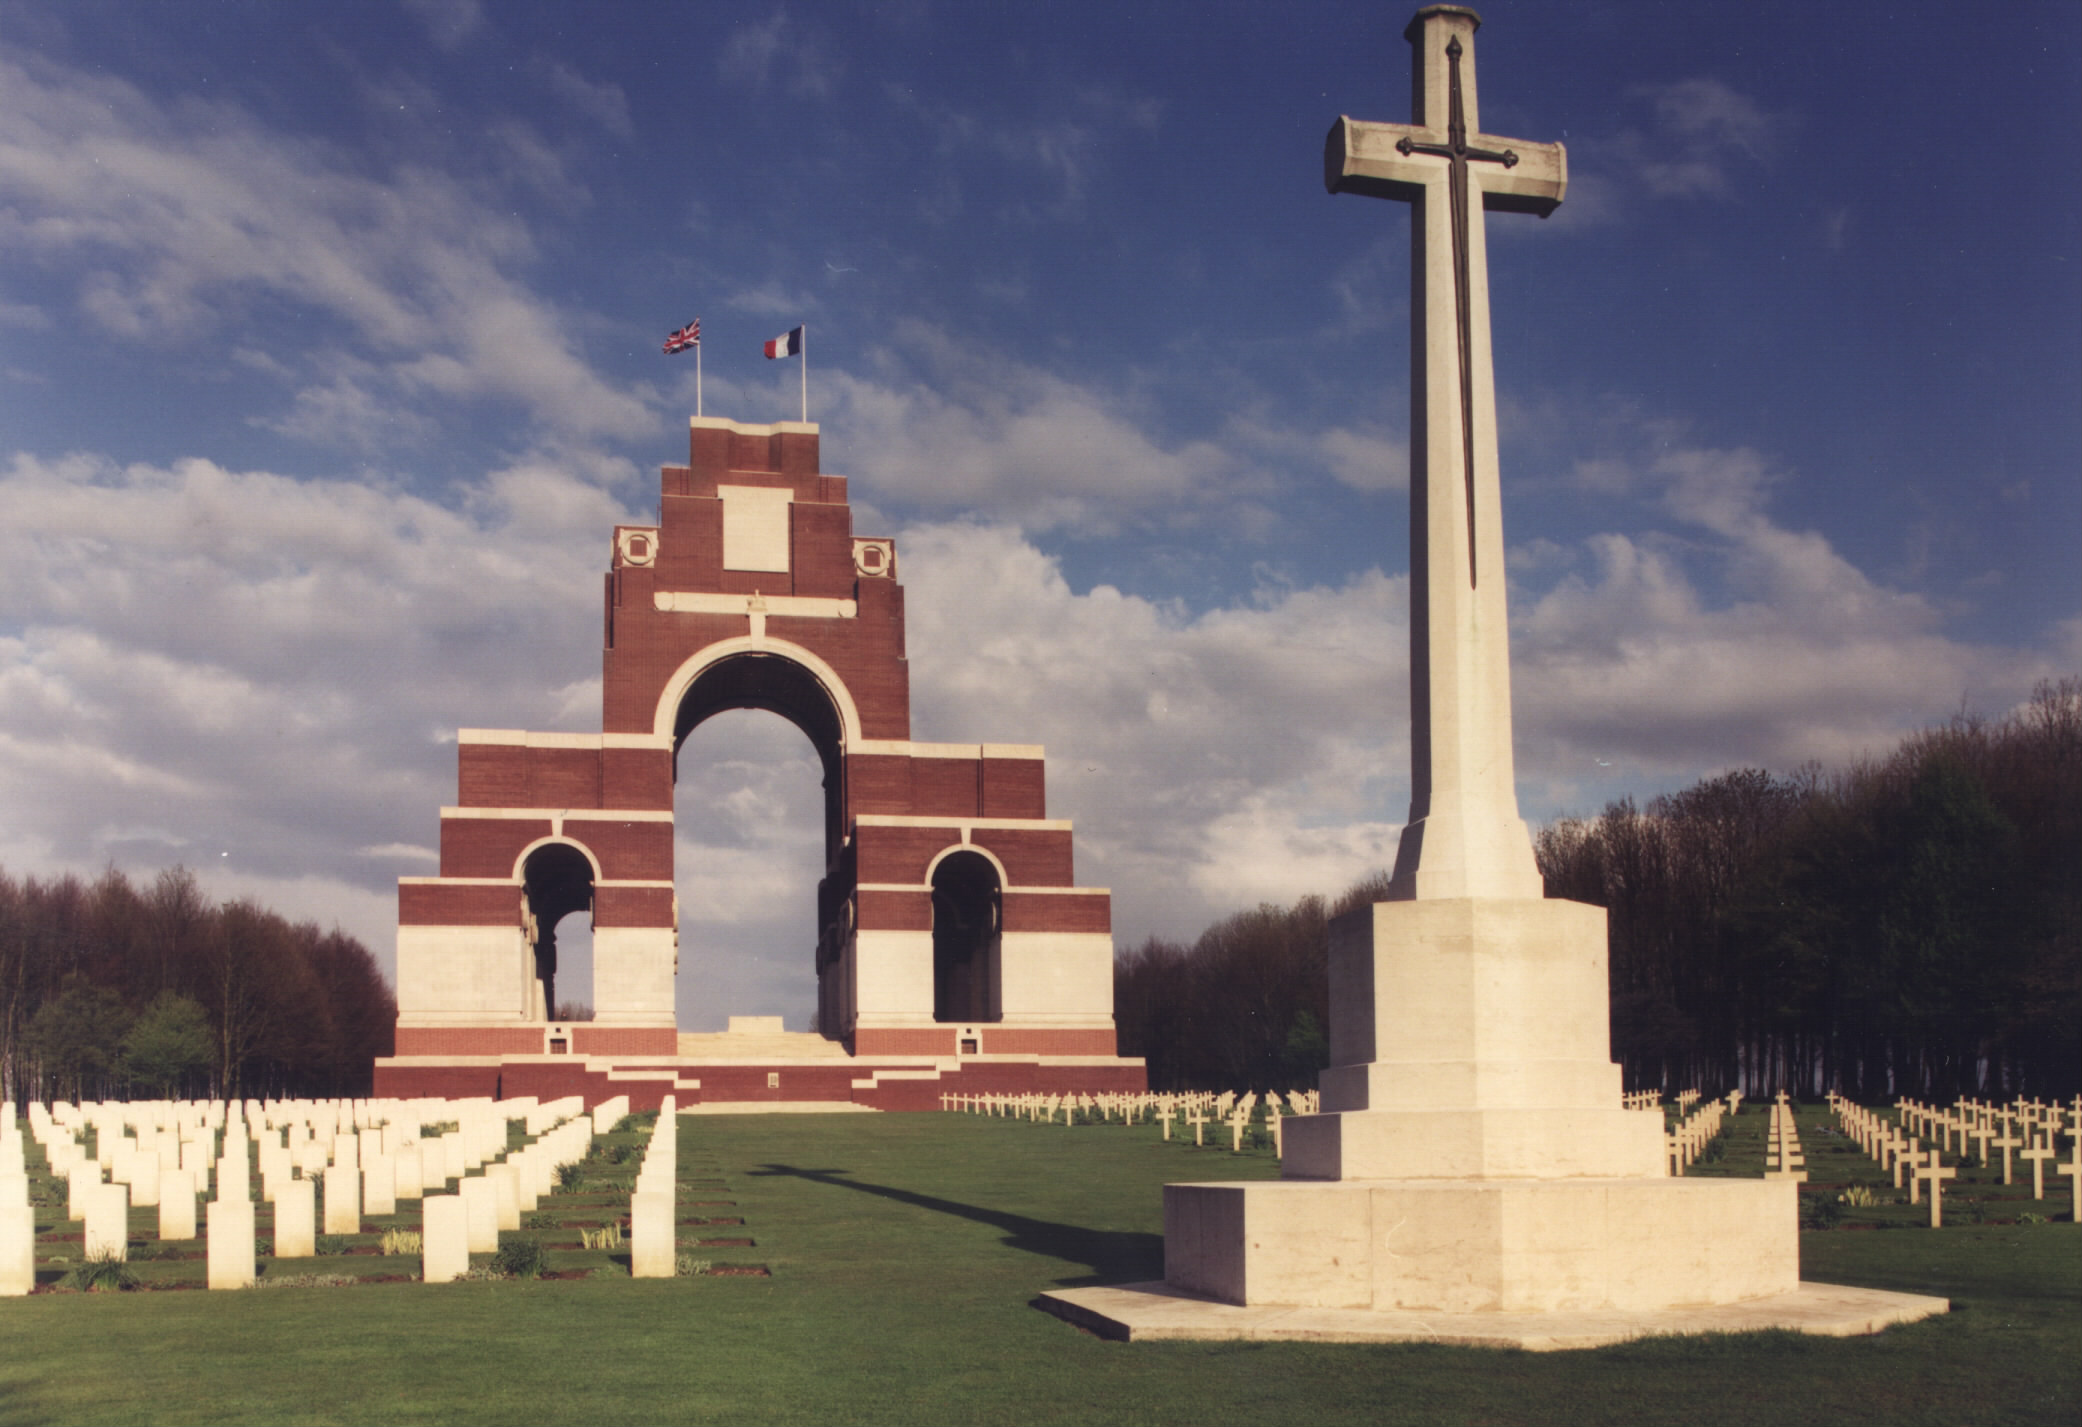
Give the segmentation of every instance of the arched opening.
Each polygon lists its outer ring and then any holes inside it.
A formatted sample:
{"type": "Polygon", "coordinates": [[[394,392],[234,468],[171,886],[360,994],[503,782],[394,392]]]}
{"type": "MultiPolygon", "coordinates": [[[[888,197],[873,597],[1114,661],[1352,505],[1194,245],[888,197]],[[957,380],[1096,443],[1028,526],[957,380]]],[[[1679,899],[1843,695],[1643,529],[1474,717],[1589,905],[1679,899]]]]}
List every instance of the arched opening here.
{"type": "Polygon", "coordinates": [[[820,1005],[821,932],[828,921],[832,864],[843,845],[843,727],[834,701],[814,675],[784,656],[751,653],[731,656],[703,671],[686,690],[675,717],[675,883],[679,898],[681,971],[675,997],[682,1031],[721,1030],[730,1015],[781,1015],[789,1031],[809,1030],[820,1005]]]}
{"type": "Polygon", "coordinates": [[[1002,1015],[1000,947],[1002,914],[1001,886],[994,865],[981,854],[966,851],[950,854],[939,863],[932,876],[934,1013],[937,1022],[971,1023],[999,1021],[1002,1015]]]}
{"type": "Polygon", "coordinates": [[[843,842],[843,726],[835,703],[818,679],[797,663],[780,655],[748,653],[725,658],[702,672],[682,696],[674,726],[677,777],[677,751],[693,730],[719,712],[739,709],[762,710],[780,715],[807,735],[821,762],[824,781],[824,840],[827,865],[837,854],[843,842]]]}
{"type": "Polygon", "coordinates": [[[590,860],[576,847],[562,843],[548,843],[531,852],[524,862],[522,872],[527,911],[526,933],[533,950],[535,980],[530,999],[530,1020],[546,1021],[558,1003],[557,978],[558,966],[557,925],[570,914],[591,909],[593,898],[593,872],[590,860]]]}

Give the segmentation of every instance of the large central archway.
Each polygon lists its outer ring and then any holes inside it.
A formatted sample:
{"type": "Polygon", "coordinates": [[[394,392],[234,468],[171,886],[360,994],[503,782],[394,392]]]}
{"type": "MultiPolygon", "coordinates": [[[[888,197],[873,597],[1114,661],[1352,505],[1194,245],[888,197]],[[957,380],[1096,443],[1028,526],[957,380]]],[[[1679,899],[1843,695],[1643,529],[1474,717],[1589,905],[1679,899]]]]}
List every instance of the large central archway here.
{"type": "Polygon", "coordinates": [[[782,1015],[794,1030],[825,1026],[823,973],[835,958],[826,932],[842,915],[846,890],[834,873],[845,847],[844,724],[837,702],[815,673],[785,654],[750,650],[729,655],[699,671],[681,696],[673,721],[673,738],[681,958],[678,1020],[682,1030],[717,1030],[724,1010],[782,1015]],[[710,764],[691,770],[686,760],[749,744],[764,770],[724,781],[727,799],[757,788],[774,802],[779,825],[748,829],[717,810],[709,798],[689,809],[685,783],[710,782],[716,771],[710,764]],[[775,716],[807,738],[820,774],[821,854],[805,876],[803,847],[786,823],[801,813],[799,774],[801,745],[754,720],[720,717],[739,714],[775,716]],[[773,904],[720,926],[710,916],[717,890],[695,842],[702,837],[719,840],[708,849],[743,869],[732,892],[762,886],[773,904]],[[763,850],[768,860],[747,869],[741,859],[752,850],[763,850]],[[697,732],[719,726],[720,744],[697,732]],[[709,896],[694,889],[706,879],[709,896]]]}
{"type": "Polygon", "coordinates": [[[715,714],[734,709],[765,710],[789,720],[808,737],[822,764],[825,794],[825,853],[827,865],[836,857],[844,842],[844,727],[835,699],[821,681],[800,663],[781,653],[748,651],[729,655],[701,670],[680,697],[673,725],[674,762],[689,733],[715,714]]]}

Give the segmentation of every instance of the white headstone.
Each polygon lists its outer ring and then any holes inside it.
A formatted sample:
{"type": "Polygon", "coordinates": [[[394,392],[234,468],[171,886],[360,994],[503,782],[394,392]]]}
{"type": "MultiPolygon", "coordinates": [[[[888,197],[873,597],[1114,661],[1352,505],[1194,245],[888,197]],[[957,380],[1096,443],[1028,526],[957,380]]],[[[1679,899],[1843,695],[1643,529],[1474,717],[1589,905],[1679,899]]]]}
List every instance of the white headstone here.
{"type": "Polygon", "coordinates": [[[674,1196],[669,1187],[633,1194],[631,1201],[631,1276],[639,1278],[671,1278],[676,1273],[675,1210],[674,1196]]]}
{"type": "Polygon", "coordinates": [[[209,1289],[242,1289],[250,1286],[256,1279],[255,1204],[246,1198],[220,1199],[207,1204],[207,1281],[209,1289]]]}
{"type": "Polygon", "coordinates": [[[0,1176],[0,1296],[21,1296],[30,1293],[35,1286],[34,1263],[35,1228],[33,1208],[28,1197],[27,1176],[10,1173],[0,1176]]]}
{"type": "Polygon", "coordinates": [[[478,1175],[460,1180],[458,1191],[467,1212],[468,1251],[475,1253],[488,1253],[497,1251],[499,1226],[496,1190],[492,1182],[478,1175]]]}
{"type": "Polygon", "coordinates": [[[316,1255],[315,1185],[311,1179],[293,1178],[279,1183],[273,1207],[274,1226],[273,1255],[278,1258],[302,1258],[316,1255]]]}
{"type": "Polygon", "coordinates": [[[363,1186],[364,1212],[372,1217],[389,1215],[396,1212],[398,1167],[392,1158],[378,1150],[364,1157],[363,1186]]]}
{"type": "Polygon", "coordinates": [[[196,1236],[196,1189],[194,1181],[188,1172],[181,1170],[162,1171],[159,1178],[158,1237],[161,1241],[192,1241],[196,1236]]]}
{"type": "Polygon", "coordinates": [[[129,1192],[127,1185],[112,1183],[93,1186],[86,1194],[85,1230],[83,1252],[87,1259],[127,1259],[129,1192]]]}
{"type": "Polygon", "coordinates": [[[459,1195],[442,1194],[422,1196],[422,1281],[429,1283],[447,1282],[464,1277],[469,1268],[469,1219],[467,1207],[459,1195]]]}
{"type": "Polygon", "coordinates": [[[336,1164],[323,1171],[324,1202],[324,1231],[329,1235],[356,1235],[361,1231],[360,1170],[352,1164],[336,1164]]]}

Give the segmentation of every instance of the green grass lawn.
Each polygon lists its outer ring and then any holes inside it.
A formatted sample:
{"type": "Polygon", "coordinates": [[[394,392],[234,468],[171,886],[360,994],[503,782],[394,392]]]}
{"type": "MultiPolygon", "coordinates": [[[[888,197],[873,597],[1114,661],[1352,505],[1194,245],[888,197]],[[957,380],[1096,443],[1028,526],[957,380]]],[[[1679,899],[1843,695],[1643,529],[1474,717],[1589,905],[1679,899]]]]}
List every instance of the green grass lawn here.
{"type": "MultiPolygon", "coordinates": [[[[1438,1347],[1108,1343],[1032,1308],[1046,1287],[1160,1277],[1162,1183],[1275,1175],[1271,1154],[1161,1143],[1155,1130],[918,1115],[688,1117],[680,1120],[681,1241],[749,1237],[751,1246],[687,1249],[720,1265],[765,1266],[771,1277],[621,1278],[613,1254],[553,1248],[551,1267],[598,1277],[205,1293],[45,1294],[0,1302],[0,1424],[94,1422],[1408,1422],[1961,1423],[2071,1421],[2082,1392],[2082,1232],[2063,1222],[1876,1231],[1845,1226],[1801,1236],[1807,1277],[1950,1296],[1955,1313],[1867,1339],[1823,1340],[1784,1335],[1656,1341],[1584,1353],[1528,1354],[1438,1347]]],[[[611,1220],[635,1164],[590,1164],[584,1215],[611,1220]]],[[[266,1273],[410,1271],[416,1261],[350,1256],[266,1263],[266,1273]]],[[[1745,1135],[1761,1141],[1762,1112],[1744,1113],[1713,1171],[1744,1172],[1745,1135]]],[[[1825,1110],[1800,1119],[1813,1167],[1825,1110]]],[[[553,1244],[576,1231],[531,1230],[553,1244]]]]}

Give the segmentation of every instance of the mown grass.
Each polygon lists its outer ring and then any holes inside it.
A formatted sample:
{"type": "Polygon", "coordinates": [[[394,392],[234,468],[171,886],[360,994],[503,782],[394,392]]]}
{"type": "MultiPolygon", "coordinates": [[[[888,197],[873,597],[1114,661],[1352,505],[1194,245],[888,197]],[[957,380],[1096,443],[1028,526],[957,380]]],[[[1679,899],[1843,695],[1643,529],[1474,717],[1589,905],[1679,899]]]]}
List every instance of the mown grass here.
{"type": "MultiPolygon", "coordinates": [[[[1159,1277],[1163,1182],[1273,1175],[1270,1154],[1160,1143],[1153,1128],[1054,1126],[933,1114],[682,1118],[681,1220],[742,1218],[743,1225],[682,1224],[681,1238],[750,1237],[751,1247],[698,1250],[717,1265],[764,1264],[773,1276],[399,1284],[244,1293],[45,1294],[0,1302],[0,1424],[67,1422],[1308,1422],[2002,1423],[2070,1420],[2082,1389],[2082,1237],[2070,1224],[1803,1234],[1808,1277],[1949,1295],[1958,1312],[1871,1338],[1826,1341],[1781,1334],[1646,1342],[1597,1352],[1541,1355],[1421,1346],[1118,1344],[1095,1339],[1033,1309],[1033,1295],[1050,1286],[1159,1277]]],[[[297,1272],[384,1260],[298,1260],[297,1272]]]]}

